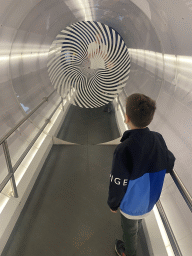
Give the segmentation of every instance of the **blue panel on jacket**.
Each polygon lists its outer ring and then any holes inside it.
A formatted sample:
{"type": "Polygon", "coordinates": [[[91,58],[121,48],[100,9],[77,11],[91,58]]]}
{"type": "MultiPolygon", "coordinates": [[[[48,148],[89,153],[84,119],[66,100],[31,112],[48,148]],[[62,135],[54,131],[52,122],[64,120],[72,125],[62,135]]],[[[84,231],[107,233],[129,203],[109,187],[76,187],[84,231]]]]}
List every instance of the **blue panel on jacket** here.
{"type": "Polygon", "coordinates": [[[158,200],[160,196],[162,189],[163,184],[165,175],[166,173],[166,169],[161,171],[153,173],[147,173],[137,179],[129,181],[129,185],[120,205],[120,208],[123,212],[133,216],[136,216],[145,214],[148,212],[150,212],[158,200]]]}

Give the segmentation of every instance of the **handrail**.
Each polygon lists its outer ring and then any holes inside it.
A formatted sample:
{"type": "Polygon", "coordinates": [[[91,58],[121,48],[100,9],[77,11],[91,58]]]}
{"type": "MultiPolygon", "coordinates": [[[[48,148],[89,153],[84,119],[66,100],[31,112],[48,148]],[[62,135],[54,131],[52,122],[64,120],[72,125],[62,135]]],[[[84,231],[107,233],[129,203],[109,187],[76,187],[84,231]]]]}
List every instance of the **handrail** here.
{"type": "Polygon", "coordinates": [[[160,201],[160,198],[156,204],[158,210],[164,226],[172,248],[175,255],[178,256],[182,256],[182,254],[176,239],[169,222],[162,205],[160,201]]]}
{"type": "MultiPolygon", "coordinates": [[[[27,115],[20,121],[8,132],[0,139],[0,146],[2,143],[3,147],[4,153],[8,170],[8,174],[0,184],[0,192],[1,192],[9,181],[11,181],[12,188],[14,197],[18,198],[17,188],[16,186],[14,174],[16,170],[19,166],[20,164],[28,153],[46,126],[50,121],[50,120],[60,105],[62,102],[63,104],[63,99],[62,99],[51,114],[48,119],[46,119],[45,123],[30,143],[26,149],[13,167],[12,164],[7,142],[7,138],[19,127],[45,102],[49,100],[47,99],[57,90],[55,89],[46,97],[44,97],[40,104],[36,107],[27,115]]],[[[64,110],[63,105],[62,103],[62,108],[64,112],[64,110]]]]}
{"type": "Polygon", "coordinates": [[[44,97],[40,104],[36,107],[27,115],[20,121],[9,131],[0,139],[0,145],[16,130],[17,130],[18,127],[22,124],[37,110],[44,102],[48,101],[48,99],[56,90],[56,89],[46,97],[44,97]]]}
{"type": "Polygon", "coordinates": [[[171,173],[170,174],[172,178],[180,192],[185,201],[189,208],[192,213],[192,198],[188,191],[182,182],[175,170],[173,168],[173,172],[171,173]]]}
{"type": "MultiPolygon", "coordinates": [[[[172,178],[180,192],[189,208],[192,213],[192,197],[182,182],[175,170],[174,171],[174,168],[170,174],[172,178]]],[[[119,103],[124,114],[125,114],[125,112],[121,103],[119,99],[118,97],[118,99],[119,103]]],[[[124,94],[125,94],[127,98],[128,96],[125,91],[123,87],[124,94]]]]}
{"type": "MultiPolygon", "coordinates": [[[[45,123],[41,128],[34,138],[30,143],[26,149],[18,160],[13,167],[11,165],[11,168],[12,172],[8,174],[0,184],[0,192],[1,192],[12,177],[12,179],[14,178],[14,174],[17,169],[21,163],[32,147],[44,129],[50,121],[50,120],[58,108],[60,104],[61,104],[63,100],[61,100],[53,111],[49,117],[45,122],[45,123]]],[[[12,161],[9,161],[9,165],[11,162],[12,161]]],[[[17,190],[15,189],[14,189],[15,191],[17,190]]],[[[4,146],[4,141],[3,144],[4,146]]]]}
{"type": "Polygon", "coordinates": [[[13,172],[15,172],[19,166],[21,162],[22,162],[25,157],[36,141],[37,139],[40,135],[44,129],[50,121],[50,120],[62,102],[62,99],[57,105],[53,112],[52,113],[49,117],[50,118],[46,119],[44,124],[36,135],[30,143],[26,149],[16,163],[13,167],[13,172]]]}

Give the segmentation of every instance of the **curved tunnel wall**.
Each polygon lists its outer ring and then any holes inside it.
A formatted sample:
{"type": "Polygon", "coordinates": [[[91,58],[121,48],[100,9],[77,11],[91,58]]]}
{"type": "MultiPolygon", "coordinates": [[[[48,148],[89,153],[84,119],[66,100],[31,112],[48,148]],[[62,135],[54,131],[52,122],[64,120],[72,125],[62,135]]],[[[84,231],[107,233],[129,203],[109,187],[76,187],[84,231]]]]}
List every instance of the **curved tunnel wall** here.
{"type": "MultiPolygon", "coordinates": [[[[68,1],[58,0],[44,0],[40,1],[20,0],[1,1],[0,20],[0,63],[1,67],[0,84],[0,95],[1,113],[0,129],[1,137],[8,131],[27,113],[32,109],[46,96],[54,89],[50,81],[47,70],[47,60],[49,48],[58,33],[67,26],[78,21],[93,20],[101,22],[115,29],[123,38],[130,52],[131,62],[130,76],[125,89],[128,95],[137,92],[143,93],[157,101],[157,109],[154,119],[149,128],[162,134],[168,147],[176,157],[175,169],[191,194],[192,194],[191,184],[192,152],[191,143],[192,107],[191,102],[192,96],[191,92],[192,88],[191,83],[192,78],[191,71],[192,61],[191,56],[192,28],[190,1],[178,0],[173,1],[135,0],[130,1],[124,0],[88,1],[72,0],[68,1]]],[[[182,251],[187,250],[192,237],[192,225],[187,221],[191,219],[191,214],[171,178],[167,175],[161,197],[162,203],[182,251]],[[181,228],[177,225],[182,222],[181,228]]],[[[61,97],[56,92],[47,104],[42,106],[30,119],[20,131],[15,132],[8,141],[13,161],[18,158],[18,151],[22,152],[29,142],[35,135],[61,97]]],[[[120,98],[124,105],[124,99],[121,93],[120,98]]],[[[1,162],[4,162],[1,149],[1,162]]]]}

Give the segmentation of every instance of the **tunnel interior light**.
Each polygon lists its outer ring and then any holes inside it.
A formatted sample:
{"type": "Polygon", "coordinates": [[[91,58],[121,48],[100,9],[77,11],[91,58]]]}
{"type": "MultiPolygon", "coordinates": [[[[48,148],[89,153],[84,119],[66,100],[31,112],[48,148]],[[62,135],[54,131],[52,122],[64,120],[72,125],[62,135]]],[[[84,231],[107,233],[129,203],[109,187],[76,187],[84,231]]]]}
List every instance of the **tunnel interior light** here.
{"type": "Polygon", "coordinates": [[[164,54],[164,59],[167,61],[172,61],[172,62],[176,61],[176,56],[174,55],[164,54]]]}
{"type": "Polygon", "coordinates": [[[9,197],[6,196],[1,193],[0,194],[0,214],[1,214],[4,208],[9,200],[9,197]]]}
{"type": "Polygon", "coordinates": [[[9,55],[5,56],[0,56],[0,61],[5,61],[9,60],[9,55]]]}
{"type": "Polygon", "coordinates": [[[157,69],[162,71],[164,66],[165,81],[166,80],[170,82],[172,81],[172,84],[174,84],[172,80],[170,80],[170,77],[175,75],[175,84],[184,90],[190,90],[191,82],[192,74],[191,76],[192,60],[192,56],[185,56],[166,54],[140,49],[133,49],[129,48],[128,50],[131,56],[131,61],[136,63],[141,66],[145,63],[147,64],[147,69],[154,73],[157,69]],[[153,71],[152,69],[153,66],[153,71]]]}
{"type": "Polygon", "coordinates": [[[35,53],[25,54],[19,53],[21,54],[4,55],[5,56],[1,55],[0,56],[0,61],[6,61],[10,59],[15,59],[26,58],[39,57],[44,56],[48,56],[48,52],[43,52],[45,53],[35,53]]]}
{"type": "Polygon", "coordinates": [[[180,56],[178,55],[177,57],[178,61],[184,64],[192,64],[192,57],[190,56],[180,56]]]}
{"type": "Polygon", "coordinates": [[[77,18],[79,18],[77,10],[81,10],[80,11],[82,15],[83,17],[84,15],[85,21],[93,21],[92,13],[91,10],[89,2],[89,0],[68,0],[66,1],[65,2],[65,3],[76,17],[77,18]]]}

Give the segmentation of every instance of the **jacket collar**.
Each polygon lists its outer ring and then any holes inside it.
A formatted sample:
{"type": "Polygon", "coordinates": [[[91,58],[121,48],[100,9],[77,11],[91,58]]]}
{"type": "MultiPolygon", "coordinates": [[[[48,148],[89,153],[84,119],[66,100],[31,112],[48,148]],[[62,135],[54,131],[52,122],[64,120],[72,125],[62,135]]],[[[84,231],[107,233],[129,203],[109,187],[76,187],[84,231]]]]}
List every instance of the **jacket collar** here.
{"type": "Polygon", "coordinates": [[[139,129],[129,130],[125,131],[120,141],[121,142],[122,142],[128,138],[132,135],[136,134],[137,133],[143,133],[148,132],[151,130],[147,127],[143,129],[139,129]]]}

